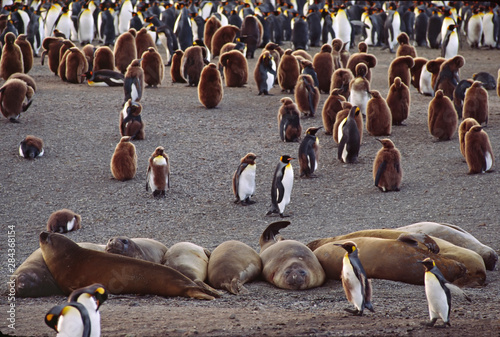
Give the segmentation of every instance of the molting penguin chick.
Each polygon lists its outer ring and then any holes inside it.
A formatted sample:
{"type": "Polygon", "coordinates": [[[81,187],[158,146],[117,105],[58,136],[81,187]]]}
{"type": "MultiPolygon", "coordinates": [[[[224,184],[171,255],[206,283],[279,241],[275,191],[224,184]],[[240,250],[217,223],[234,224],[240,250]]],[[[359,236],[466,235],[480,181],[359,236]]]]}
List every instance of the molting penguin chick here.
{"type": "Polygon", "coordinates": [[[220,73],[217,68],[216,64],[212,63],[204,67],[201,73],[200,78],[198,85],[198,96],[199,100],[205,107],[209,109],[214,108],[221,102],[224,93],[222,81],[220,73]]]}
{"type": "Polygon", "coordinates": [[[165,197],[166,190],[170,188],[170,165],[169,158],[163,147],[159,146],[155,150],[149,159],[149,165],[147,170],[146,185],[146,191],[152,190],[154,198],[165,197]]]}
{"type": "Polygon", "coordinates": [[[144,81],[148,87],[152,87],[156,88],[159,84],[160,86],[164,76],[164,64],[161,56],[154,47],[150,47],[145,51],[143,53],[141,59],[141,66],[144,72],[144,81]]]}
{"type": "Polygon", "coordinates": [[[459,136],[460,150],[465,159],[465,136],[468,131],[474,126],[479,125],[479,124],[475,119],[471,118],[466,118],[460,123],[459,128],[459,132],[458,130],[459,136]]]}
{"type": "Polygon", "coordinates": [[[280,137],[282,141],[287,142],[299,142],[302,131],[302,127],[300,124],[300,112],[297,106],[290,97],[285,97],[280,100],[282,105],[279,110],[277,115],[279,131],[280,137]]]}
{"type": "Polygon", "coordinates": [[[295,100],[300,111],[304,113],[304,115],[310,117],[314,117],[319,103],[320,94],[318,88],[314,84],[313,78],[309,75],[305,74],[301,74],[298,78],[294,91],[295,100]]]}
{"type": "Polygon", "coordinates": [[[232,50],[225,53],[221,54],[220,58],[220,62],[224,68],[223,72],[224,76],[224,80],[227,87],[241,87],[245,85],[248,81],[248,64],[244,54],[237,50],[232,50]]]}
{"type": "Polygon", "coordinates": [[[359,63],[356,67],[355,73],[356,77],[350,82],[349,87],[350,94],[349,98],[349,102],[353,105],[355,105],[359,107],[363,115],[366,115],[366,107],[367,103],[370,98],[370,82],[366,78],[368,67],[363,63],[359,63]]]}
{"type": "Polygon", "coordinates": [[[48,311],[45,316],[45,323],[51,328],[55,330],[58,334],[57,336],[75,336],[90,337],[91,323],[88,311],[83,305],[77,302],[72,302],[55,306],[48,311]]]}
{"type": "Polygon", "coordinates": [[[300,168],[299,172],[301,177],[315,177],[314,173],[317,169],[318,165],[319,151],[319,140],[315,133],[322,127],[311,127],[306,130],[306,135],[302,141],[299,147],[299,160],[300,168]]]}
{"type": "Polygon", "coordinates": [[[459,82],[455,89],[453,93],[453,103],[459,119],[461,119],[463,115],[463,105],[465,97],[465,93],[467,89],[471,87],[473,83],[473,81],[469,79],[464,79],[459,82]]]}
{"type": "Polygon", "coordinates": [[[463,107],[463,118],[474,118],[481,126],[484,122],[485,127],[488,123],[489,112],[488,97],[488,92],[483,88],[482,83],[478,81],[474,81],[470,88],[466,90],[465,95],[463,107]]]}
{"type": "Polygon", "coordinates": [[[142,105],[137,102],[133,102],[130,98],[125,104],[122,110],[120,111],[119,122],[120,136],[130,136],[132,140],[145,140],[145,134],[144,130],[145,126],[140,115],[142,111],[142,105]]]}
{"type": "Polygon", "coordinates": [[[372,97],[367,103],[366,114],[366,128],[370,135],[375,136],[387,136],[391,134],[392,116],[390,108],[385,100],[378,91],[372,90],[370,93],[372,97]]]}
{"type": "Polygon", "coordinates": [[[15,43],[16,39],[16,35],[12,32],[8,32],[4,38],[5,43],[2,49],[2,52],[0,60],[0,75],[5,81],[9,78],[11,74],[18,72],[24,73],[23,59],[23,55],[20,47],[15,43]]]}
{"type": "Polygon", "coordinates": [[[184,79],[188,84],[190,86],[197,86],[200,79],[200,75],[205,65],[204,47],[196,46],[191,46],[186,49],[182,57],[181,62],[181,74],[184,79]]]}
{"type": "Polygon", "coordinates": [[[280,159],[279,163],[277,164],[273,178],[271,192],[271,208],[266,215],[279,214],[281,218],[285,217],[284,212],[285,208],[290,202],[291,190],[292,192],[294,178],[293,169],[291,162],[294,158],[290,157],[286,155],[282,155],[280,159]]]}
{"type": "Polygon", "coordinates": [[[278,81],[283,93],[284,92],[294,93],[293,91],[300,73],[300,68],[299,63],[296,58],[292,54],[292,49],[287,49],[281,59],[278,68],[278,81]]]}
{"type": "Polygon", "coordinates": [[[465,65],[465,60],[462,56],[458,55],[454,57],[445,61],[440,65],[439,72],[436,79],[435,83],[433,84],[435,93],[438,89],[442,89],[445,95],[451,99],[453,99],[453,93],[460,80],[459,75],[459,69],[465,65]]]}
{"type": "Polygon", "coordinates": [[[382,192],[393,191],[399,191],[403,174],[401,166],[401,155],[398,149],[395,147],[393,142],[389,139],[378,139],[382,145],[382,148],[378,151],[373,164],[373,177],[376,188],[377,186],[382,192]]]}
{"type": "Polygon", "coordinates": [[[118,180],[123,181],[133,179],[136,173],[137,169],[137,157],[136,152],[135,145],[131,143],[131,136],[123,136],[120,141],[117,145],[115,149],[114,153],[111,159],[110,167],[113,177],[118,180]]]}
{"type": "Polygon", "coordinates": [[[353,76],[350,70],[341,68],[336,70],[333,72],[331,82],[330,92],[335,89],[340,89],[342,90],[338,93],[343,96],[347,99],[349,99],[350,93],[349,87],[350,83],[353,78],[353,76]]]}
{"type": "Polygon", "coordinates": [[[338,152],[338,159],[345,163],[355,163],[357,160],[361,143],[361,135],[355,118],[357,115],[360,119],[360,110],[358,106],[353,106],[345,120],[339,126],[338,137],[339,141],[338,152]]]}
{"type": "Polygon", "coordinates": [[[442,90],[438,90],[429,104],[428,113],[428,127],[431,134],[440,140],[450,140],[457,128],[458,118],[452,102],[447,96],[445,96],[442,90]]]}
{"type": "Polygon", "coordinates": [[[236,198],[235,203],[240,203],[244,206],[256,203],[250,199],[255,193],[255,184],[256,166],[255,159],[258,157],[253,153],[248,153],[245,157],[241,158],[240,163],[237,169],[233,175],[232,182],[233,192],[236,198]]]}
{"type": "Polygon", "coordinates": [[[480,125],[470,127],[472,128],[465,134],[465,156],[467,164],[469,168],[469,174],[474,174],[488,172],[492,171],[492,169],[494,162],[494,157],[490,141],[487,134],[480,125]]]}
{"type": "Polygon", "coordinates": [[[339,89],[335,89],[331,91],[329,96],[325,102],[323,106],[322,113],[323,126],[325,129],[325,134],[330,135],[333,133],[333,126],[335,122],[337,113],[342,109],[342,102],[345,102],[345,98],[338,92],[342,91],[339,89]]]}
{"type": "Polygon", "coordinates": [[[125,75],[124,82],[124,103],[130,99],[134,102],[138,102],[141,100],[144,89],[144,72],[141,66],[141,59],[134,59],[127,68],[125,75]]]}
{"type": "Polygon", "coordinates": [[[81,216],[72,211],[68,209],[62,209],[52,213],[49,218],[47,222],[47,231],[52,232],[62,233],[66,233],[70,231],[77,230],[81,228],[81,216]]]}
{"type": "Polygon", "coordinates": [[[403,125],[403,121],[407,119],[409,115],[410,111],[410,92],[408,86],[398,77],[396,77],[393,84],[390,86],[386,101],[391,111],[392,119],[392,125],[403,125]]]}
{"type": "Polygon", "coordinates": [[[372,289],[370,280],[367,277],[364,269],[358,256],[358,250],[356,244],[350,240],[342,244],[333,244],[339,246],[345,249],[347,253],[343,256],[341,279],[342,277],[342,284],[347,298],[356,308],[355,310],[345,309],[348,312],[352,313],[352,314],[361,316],[365,308],[373,312],[375,312],[371,303],[372,289]]]}
{"type": "Polygon", "coordinates": [[[104,286],[98,283],[91,284],[92,285],[74,290],[68,297],[68,302],[72,303],[76,302],[82,304],[86,308],[88,312],[91,325],[91,330],[90,337],[101,337],[100,314],[99,309],[101,305],[105,302],[108,297],[108,293],[104,287],[104,286]]]}
{"type": "Polygon", "coordinates": [[[28,159],[32,159],[43,156],[44,152],[43,146],[44,146],[42,139],[31,135],[27,135],[24,140],[20,142],[19,149],[19,154],[20,156],[28,159]]]}
{"type": "Polygon", "coordinates": [[[264,50],[258,59],[254,71],[254,78],[256,83],[259,90],[258,95],[269,95],[269,91],[274,85],[277,75],[277,66],[274,58],[268,50],[264,50]]]}
{"type": "Polygon", "coordinates": [[[19,79],[14,78],[6,81],[0,89],[0,109],[4,117],[8,118],[11,122],[18,123],[18,119],[21,113],[27,110],[31,104],[34,91],[27,83],[19,79]]]}

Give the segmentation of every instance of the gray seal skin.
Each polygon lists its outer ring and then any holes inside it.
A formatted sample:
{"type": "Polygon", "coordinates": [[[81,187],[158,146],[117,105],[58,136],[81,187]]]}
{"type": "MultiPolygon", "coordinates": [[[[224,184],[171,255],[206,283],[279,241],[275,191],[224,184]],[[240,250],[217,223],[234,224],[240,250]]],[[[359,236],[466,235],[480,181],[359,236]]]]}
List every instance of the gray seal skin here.
{"type": "Polygon", "coordinates": [[[494,270],[498,259],[498,254],[490,247],[483,244],[468,232],[457,226],[445,223],[425,222],[417,223],[402,227],[396,229],[412,233],[422,233],[445,240],[457,246],[469,249],[477,253],[482,257],[487,270],[494,270]]]}
{"type": "MultiPolygon", "coordinates": [[[[58,286],[47,266],[43,258],[41,249],[38,248],[20,265],[11,277],[11,281],[15,281],[16,297],[42,297],[58,295],[64,295],[63,291],[58,286]]],[[[81,247],[98,251],[104,252],[105,246],[97,244],[84,242],[85,243],[78,243],[81,247]]]]}
{"type": "Polygon", "coordinates": [[[312,251],[306,245],[294,240],[285,240],[278,236],[279,230],[289,225],[290,221],[281,221],[270,224],[266,229],[261,236],[260,241],[261,250],[260,255],[263,266],[262,275],[265,280],[279,288],[295,290],[303,290],[321,286],[325,280],[325,273],[319,261],[312,251]]]}
{"type": "Polygon", "coordinates": [[[236,295],[241,294],[248,293],[248,291],[244,286],[245,283],[253,281],[260,276],[262,268],[262,262],[260,256],[253,248],[242,242],[234,240],[230,240],[222,243],[212,251],[208,265],[208,281],[211,286],[217,289],[222,289],[236,295]]]}
{"type": "Polygon", "coordinates": [[[129,238],[125,236],[118,236],[109,239],[105,249],[107,253],[117,254],[161,264],[165,264],[165,255],[168,249],[165,245],[153,239],[145,238],[129,238]]]}

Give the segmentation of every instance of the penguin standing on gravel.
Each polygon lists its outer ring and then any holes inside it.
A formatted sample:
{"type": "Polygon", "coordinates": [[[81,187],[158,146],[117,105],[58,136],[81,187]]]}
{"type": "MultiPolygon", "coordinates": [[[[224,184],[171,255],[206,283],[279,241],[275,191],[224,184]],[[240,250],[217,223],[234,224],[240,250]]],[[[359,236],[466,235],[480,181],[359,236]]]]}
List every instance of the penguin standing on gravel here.
{"type": "Polygon", "coordinates": [[[132,99],[132,102],[138,102],[141,100],[144,89],[144,71],[141,66],[141,59],[134,59],[127,68],[124,79],[124,103],[131,99],[132,99]]]}
{"type": "Polygon", "coordinates": [[[426,269],[424,279],[425,291],[427,299],[430,318],[430,322],[425,325],[433,327],[438,318],[443,319],[443,327],[451,326],[449,322],[451,303],[451,295],[450,290],[446,285],[450,283],[445,278],[441,272],[436,266],[434,260],[427,258],[422,261],[417,261],[423,264],[426,269]]]}
{"type": "Polygon", "coordinates": [[[235,203],[241,203],[241,205],[245,206],[256,203],[252,200],[249,199],[255,194],[255,184],[256,166],[255,159],[258,157],[253,153],[249,153],[242,158],[238,167],[233,176],[232,182],[233,184],[233,192],[236,198],[235,203]]]}
{"type": "Polygon", "coordinates": [[[166,190],[170,188],[170,163],[168,155],[165,152],[163,147],[159,146],[155,150],[149,159],[149,165],[147,171],[146,191],[151,189],[154,197],[165,197],[166,190]]]}
{"type": "Polygon", "coordinates": [[[319,145],[319,139],[316,135],[317,131],[322,127],[311,127],[306,130],[306,135],[301,143],[299,147],[299,151],[300,177],[315,177],[314,173],[317,169],[318,165],[319,145]]]}
{"type": "Polygon", "coordinates": [[[81,304],[77,302],[72,302],[55,306],[48,311],[45,316],[45,323],[51,328],[55,330],[58,334],[58,336],[77,336],[90,337],[91,327],[91,323],[87,309],[81,304]]]}
{"type": "Polygon", "coordinates": [[[100,319],[100,315],[99,308],[104,302],[108,297],[108,293],[104,287],[104,286],[98,283],[94,283],[94,284],[81,288],[75,290],[70,294],[68,298],[68,302],[76,302],[82,304],[86,308],[88,312],[91,325],[91,330],[90,337],[97,337],[101,336],[100,319]]]}
{"type": "Polygon", "coordinates": [[[343,258],[343,265],[341,275],[343,287],[347,298],[356,308],[356,310],[348,309],[344,309],[348,312],[352,313],[352,314],[361,316],[365,308],[373,312],[374,310],[371,301],[372,289],[370,280],[367,277],[364,269],[358,256],[358,250],[356,244],[350,240],[342,244],[333,244],[344,248],[347,252],[343,258]]]}
{"type": "Polygon", "coordinates": [[[393,142],[389,139],[377,139],[382,144],[382,148],[378,152],[373,164],[373,175],[375,186],[384,192],[391,191],[399,191],[403,174],[401,166],[401,155],[398,149],[395,147],[393,142]]]}
{"type": "Polygon", "coordinates": [[[339,141],[338,152],[338,159],[345,163],[356,163],[358,156],[360,147],[361,137],[356,121],[355,117],[360,114],[360,108],[356,106],[353,106],[350,111],[348,117],[345,118],[344,122],[339,125],[338,137],[339,141]]]}
{"type": "Polygon", "coordinates": [[[275,61],[273,57],[269,51],[263,51],[258,60],[255,69],[254,74],[254,78],[259,90],[258,95],[269,95],[269,91],[274,85],[276,79],[277,73],[277,66],[275,61]]]}
{"type": "Polygon", "coordinates": [[[285,217],[284,213],[285,207],[289,204],[290,200],[291,193],[293,186],[293,181],[294,177],[293,170],[291,163],[290,163],[294,158],[287,155],[280,156],[280,160],[276,167],[272,183],[271,196],[271,208],[266,215],[269,215],[278,213],[281,218],[285,217]]]}
{"type": "Polygon", "coordinates": [[[144,124],[141,117],[142,108],[141,104],[137,102],[133,102],[130,98],[125,104],[120,114],[119,119],[119,127],[121,136],[130,136],[132,140],[141,140],[145,139],[144,124]]]}

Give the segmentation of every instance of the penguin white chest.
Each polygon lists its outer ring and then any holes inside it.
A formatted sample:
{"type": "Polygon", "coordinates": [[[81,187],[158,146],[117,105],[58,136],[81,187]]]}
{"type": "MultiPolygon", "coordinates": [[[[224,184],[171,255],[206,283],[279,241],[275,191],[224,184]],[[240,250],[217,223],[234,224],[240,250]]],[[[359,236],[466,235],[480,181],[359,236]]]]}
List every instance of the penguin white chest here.
{"type": "Polygon", "coordinates": [[[362,286],[354,271],[351,263],[346,253],[343,259],[342,278],[342,282],[348,301],[355,305],[357,309],[361,311],[363,307],[363,303],[364,299],[363,295],[362,286]]]}
{"type": "Polygon", "coordinates": [[[370,95],[366,89],[366,88],[361,89],[363,90],[351,90],[351,93],[349,99],[350,103],[359,107],[362,114],[366,116],[366,109],[367,103],[370,98],[370,95]]]}
{"type": "Polygon", "coordinates": [[[428,271],[429,272],[425,272],[424,280],[425,286],[425,291],[428,303],[429,314],[431,320],[435,318],[441,318],[444,322],[448,322],[449,318],[448,316],[449,312],[449,308],[446,294],[437,278],[433,273],[428,271]]]}
{"type": "Polygon", "coordinates": [[[87,294],[83,294],[78,298],[78,302],[84,305],[88,312],[89,317],[91,325],[91,332],[90,337],[98,337],[101,335],[100,320],[100,313],[96,302],[93,297],[87,294]]]}
{"type": "Polygon", "coordinates": [[[80,313],[76,308],[70,307],[65,314],[60,316],[58,320],[57,328],[59,332],[57,336],[63,337],[78,336],[82,336],[84,328],[82,320],[80,313]]]}
{"type": "Polygon", "coordinates": [[[282,180],[282,184],[284,188],[284,193],[282,201],[278,204],[279,209],[280,213],[284,213],[284,208],[285,210],[286,205],[288,205],[290,201],[291,192],[293,187],[293,180],[294,178],[292,165],[288,164],[285,169],[284,172],[282,180]]]}
{"type": "Polygon", "coordinates": [[[253,195],[255,191],[255,184],[256,168],[256,164],[252,165],[248,165],[241,173],[239,178],[238,193],[240,200],[244,200],[249,197],[253,195]]]}
{"type": "Polygon", "coordinates": [[[274,74],[270,72],[270,71],[267,72],[267,76],[266,83],[267,91],[271,90],[275,82],[275,77],[277,76],[273,75],[276,74],[276,64],[274,60],[271,60],[271,69],[272,69],[274,73],[274,74]]]}

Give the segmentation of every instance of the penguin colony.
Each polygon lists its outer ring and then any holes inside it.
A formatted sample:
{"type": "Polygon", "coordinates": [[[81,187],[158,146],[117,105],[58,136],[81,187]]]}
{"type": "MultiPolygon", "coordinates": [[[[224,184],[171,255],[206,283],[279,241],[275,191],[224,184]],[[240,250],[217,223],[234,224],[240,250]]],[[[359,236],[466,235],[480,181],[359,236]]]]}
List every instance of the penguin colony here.
{"type": "MultiPolygon", "coordinates": [[[[0,63],[0,74],[6,81],[0,89],[0,108],[4,116],[14,122],[29,106],[36,89],[25,80],[13,79],[11,71],[21,73],[30,71],[30,58],[41,48],[49,60],[48,69],[70,83],[92,82],[85,74],[90,68],[107,69],[99,60],[97,51],[86,54],[79,48],[93,41],[114,47],[110,72],[102,74],[105,85],[124,76],[124,106],[119,116],[119,133],[122,137],[111,160],[111,173],[118,180],[134,179],[137,168],[135,147],[130,141],[144,139],[144,127],[140,115],[143,101],[147,112],[147,99],[141,101],[145,84],[154,87],[162,85],[164,66],[157,41],[153,40],[150,30],[131,28],[132,18],[127,18],[129,1],[123,1],[121,10],[112,3],[104,2],[100,9],[83,6],[77,20],[68,20],[66,29],[61,21],[68,10],[57,4],[47,7],[20,9],[18,3],[8,7],[8,11],[26,11],[29,18],[25,25],[38,23],[38,9],[43,13],[42,25],[29,31],[26,37],[18,30],[5,34],[0,63]],[[92,11],[101,15],[100,20],[116,20],[116,40],[115,29],[101,32],[110,22],[100,25],[95,33],[92,11]],[[117,160],[122,152],[128,152],[126,160],[117,160]],[[116,17],[103,15],[107,11],[117,13],[116,17]],[[132,123],[140,123],[130,131],[132,123]],[[131,113],[131,106],[139,110],[131,113]]],[[[295,94],[296,105],[291,98],[281,98],[283,106],[291,107],[294,113],[278,113],[280,136],[284,141],[302,142],[299,149],[300,176],[312,177],[318,168],[318,127],[308,129],[303,136],[300,124],[300,110],[313,118],[318,107],[319,92],[330,94],[332,102],[325,105],[322,113],[325,132],[336,132],[339,145],[337,158],[344,163],[355,163],[361,155],[366,161],[369,155],[362,152],[363,114],[365,107],[367,122],[373,111],[383,110],[384,116],[377,118],[387,122],[389,111],[393,125],[399,125],[407,118],[410,102],[408,93],[394,101],[407,104],[396,109],[407,110],[395,120],[395,103],[388,97],[386,102],[379,92],[370,89],[369,69],[376,66],[376,58],[369,54],[369,61],[356,63],[354,73],[349,68],[348,50],[354,46],[353,31],[344,6],[327,8],[338,19],[332,28],[342,36],[340,49],[335,50],[335,43],[324,39],[320,54],[310,58],[318,76],[315,84],[310,75],[299,75],[308,64],[303,57],[305,52],[294,54],[291,49],[275,54],[263,50],[254,72],[259,95],[279,95],[279,89],[295,94]],[[363,83],[359,88],[364,96],[360,102],[351,88],[359,77],[363,83]],[[297,85],[315,86],[313,93],[300,94],[297,85]],[[348,100],[352,101],[341,116],[341,108],[332,104],[348,100]],[[369,96],[379,100],[378,107],[370,110],[369,96]],[[289,124],[293,126],[294,136],[287,136],[289,124]],[[293,122],[289,122],[288,115],[293,116],[293,122]],[[340,60],[335,62],[335,51],[340,60]],[[331,124],[339,120],[337,127],[331,124]],[[343,54],[346,62],[340,61],[343,54]]],[[[451,101],[460,78],[459,71],[466,61],[455,52],[456,35],[466,18],[469,24],[465,32],[467,43],[471,48],[499,48],[500,38],[497,32],[489,27],[485,19],[492,14],[500,15],[498,7],[489,8],[470,6],[461,7],[459,17],[447,8],[421,5],[413,8],[415,27],[401,26],[400,12],[410,9],[392,3],[387,9],[387,19],[380,28],[368,10],[358,17],[366,26],[363,30],[368,46],[384,46],[393,51],[398,42],[410,51],[399,51],[389,70],[389,85],[399,87],[415,87],[423,94],[435,96],[428,106],[429,128],[432,135],[442,140],[453,139],[458,125],[457,112],[451,101]],[[408,40],[433,48],[441,48],[443,60],[436,66],[423,61],[413,83],[411,70],[416,66],[416,53],[409,48],[408,40]],[[429,27],[433,16],[445,15],[439,30],[445,34],[442,45],[432,36],[433,31],[417,24],[423,15],[428,16],[429,27]],[[427,73],[431,75],[429,88],[423,89],[422,82],[427,73]],[[438,113],[441,117],[438,126],[431,122],[438,113]],[[448,99],[445,104],[437,104],[435,99],[448,99]],[[416,36],[423,34],[425,38],[420,43],[416,36]]],[[[168,7],[160,13],[160,18],[168,27],[176,50],[172,54],[171,73],[172,81],[198,87],[199,97],[216,100],[208,103],[199,98],[207,108],[225,104],[222,97],[223,88],[220,74],[215,75],[214,85],[203,85],[203,68],[215,70],[215,64],[209,64],[210,53],[222,38],[216,32],[227,25],[213,30],[209,47],[193,46],[193,36],[183,28],[187,13],[203,9],[192,4],[189,9],[184,7],[173,13],[173,22],[169,21],[168,7]]],[[[485,127],[488,122],[488,95],[484,84],[476,80],[465,92],[463,102],[464,119],[475,118],[477,123],[460,129],[461,149],[471,174],[493,171],[494,157],[485,127]]],[[[375,186],[384,191],[398,191],[402,183],[401,156],[391,139],[379,140],[383,147],[375,157],[373,171],[375,186]],[[390,156],[381,152],[393,150],[390,156]]],[[[237,34],[246,45],[248,58],[269,42],[277,42],[278,35],[269,33],[259,20],[265,11],[253,5],[246,9],[248,19],[247,26],[233,28],[227,42],[236,42],[237,34]]],[[[280,155],[272,182],[270,215],[277,214],[282,217],[291,200],[294,177],[290,155],[280,155]]],[[[155,197],[165,197],[170,185],[170,160],[160,145],[151,155],[147,172],[146,190],[151,191],[155,197]]],[[[233,178],[233,188],[237,204],[252,205],[255,191],[255,154],[249,153],[243,158],[233,178]]],[[[283,25],[284,39],[291,38],[294,47],[306,50],[315,43],[298,32],[312,26],[303,25],[299,13],[306,7],[289,10],[279,7],[279,14],[294,25],[290,32],[283,25]]],[[[235,87],[245,86],[249,70],[238,53],[236,59],[246,71],[241,74],[229,73],[230,56],[241,51],[234,51],[219,56],[223,62],[226,87],[238,75],[235,87]]],[[[82,330],[94,325],[91,315],[71,300],[71,308],[56,308],[47,320],[50,327],[58,327],[53,319],[58,315],[88,315],[89,323],[83,324],[82,330]]],[[[444,309],[428,300],[432,326],[439,317],[449,326],[449,307],[444,309]]],[[[245,8],[232,3],[220,8],[219,14],[228,15],[233,10],[245,14],[245,8]]],[[[27,158],[40,157],[44,150],[28,150],[21,144],[19,154],[27,158]]],[[[356,307],[355,314],[362,314],[364,308],[372,310],[369,297],[360,303],[356,300],[351,301],[356,307]]],[[[138,19],[154,14],[152,9],[138,6],[133,12],[138,19]]],[[[427,273],[438,275],[434,266],[423,260],[426,271],[426,294],[430,288],[427,273]]],[[[373,135],[391,135],[391,126],[383,122],[382,131],[367,130],[373,135]]],[[[352,269],[356,247],[344,244],[352,269]]],[[[109,59],[111,49],[104,51],[109,59]]],[[[354,277],[346,272],[344,278],[354,277]]],[[[360,54],[368,52],[360,48],[360,54]]]]}

